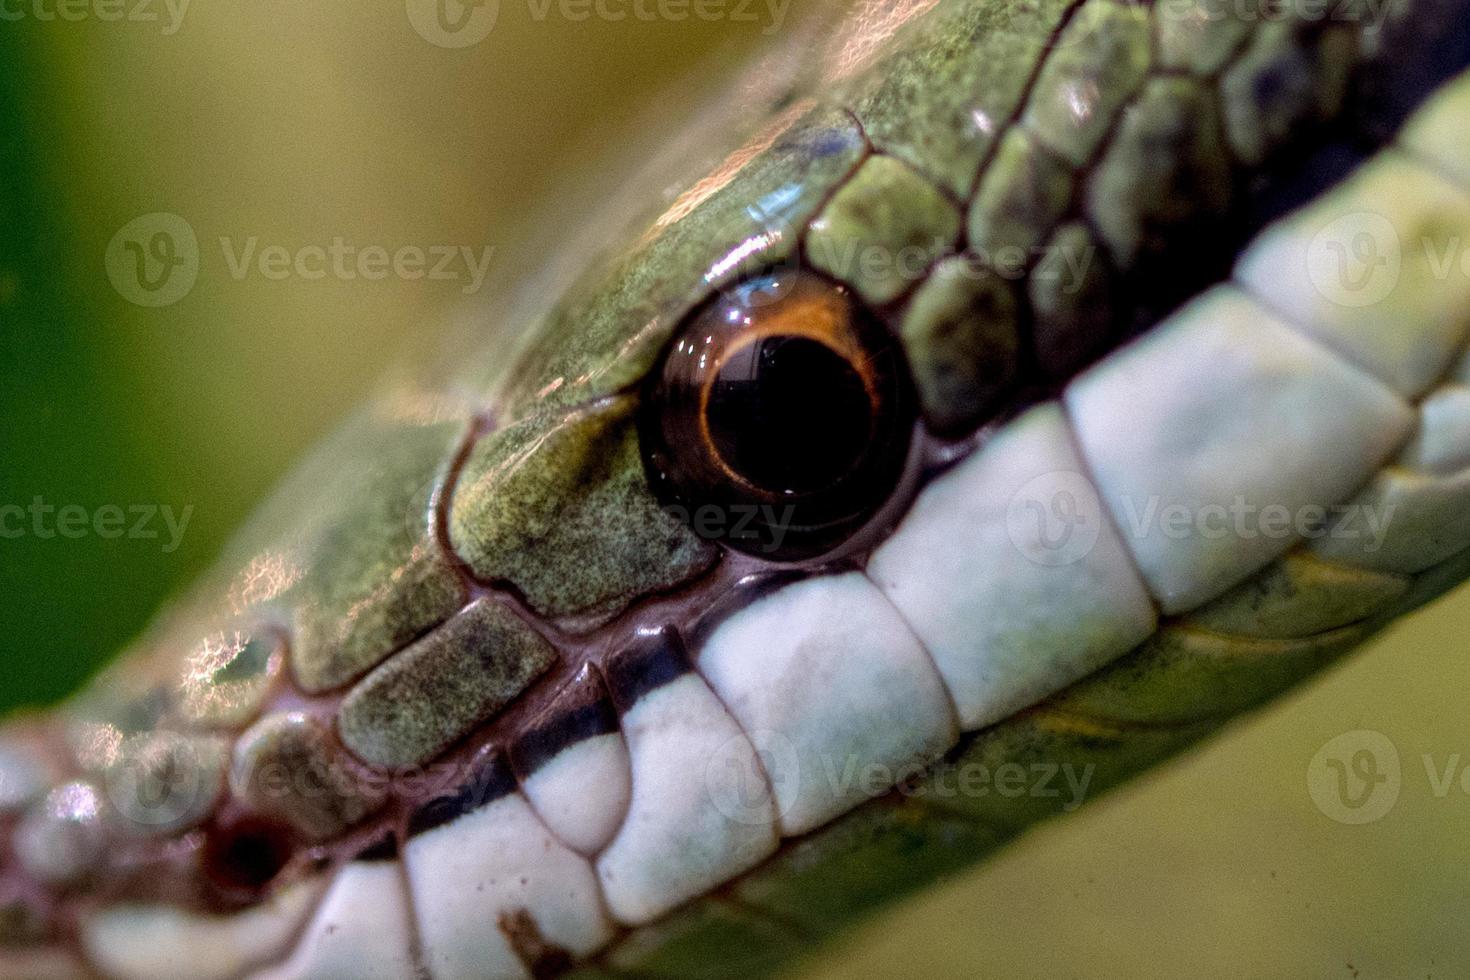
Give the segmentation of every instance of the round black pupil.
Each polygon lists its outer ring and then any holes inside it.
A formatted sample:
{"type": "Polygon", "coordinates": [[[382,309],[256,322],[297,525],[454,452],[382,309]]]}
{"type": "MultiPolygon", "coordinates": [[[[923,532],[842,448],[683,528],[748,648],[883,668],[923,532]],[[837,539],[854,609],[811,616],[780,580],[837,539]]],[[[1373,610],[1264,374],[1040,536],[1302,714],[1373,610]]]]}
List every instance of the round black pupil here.
{"type": "Polygon", "coordinates": [[[776,336],[759,339],[728,356],[711,388],[706,416],[714,445],[728,466],[748,481],[769,492],[799,494],[827,488],[848,473],[861,458],[872,436],[872,408],[860,375],[845,358],[821,342],[804,337],[776,336]]]}

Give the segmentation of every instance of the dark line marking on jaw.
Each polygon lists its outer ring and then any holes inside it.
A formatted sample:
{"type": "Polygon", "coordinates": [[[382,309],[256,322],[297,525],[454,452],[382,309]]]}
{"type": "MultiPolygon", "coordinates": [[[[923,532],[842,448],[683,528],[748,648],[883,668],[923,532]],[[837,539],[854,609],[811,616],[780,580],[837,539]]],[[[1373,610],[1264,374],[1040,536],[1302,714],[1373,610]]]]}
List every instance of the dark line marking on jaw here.
{"type": "Polygon", "coordinates": [[[378,863],[395,861],[399,856],[399,845],[395,833],[389,832],[358,854],[353,860],[362,863],[378,863]]]}
{"type": "Polygon", "coordinates": [[[511,766],[518,778],[524,781],[567,748],[587,740],[619,731],[618,716],[606,684],[591,663],[583,665],[575,677],[553,696],[552,703],[515,737],[508,750],[511,766]]]}
{"type": "Polygon", "coordinates": [[[666,625],[660,628],[639,630],[630,644],[609,657],[604,665],[611,697],[621,713],[625,714],[645,695],[678,679],[693,670],[681,637],[674,627],[666,625]]]}
{"type": "Polygon", "coordinates": [[[811,570],[780,569],[770,572],[760,572],[742,577],[734,586],[702,612],[688,632],[688,645],[697,655],[711,636],[726,620],[786,586],[794,584],[812,576],[857,569],[835,565],[818,567],[811,570]]]}
{"type": "Polygon", "coordinates": [[[410,817],[407,835],[411,838],[447,824],[516,792],[517,783],[503,752],[497,747],[493,747],[482,756],[476,777],[463,784],[456,790],[432,800],[422,806],[410,817]]]}

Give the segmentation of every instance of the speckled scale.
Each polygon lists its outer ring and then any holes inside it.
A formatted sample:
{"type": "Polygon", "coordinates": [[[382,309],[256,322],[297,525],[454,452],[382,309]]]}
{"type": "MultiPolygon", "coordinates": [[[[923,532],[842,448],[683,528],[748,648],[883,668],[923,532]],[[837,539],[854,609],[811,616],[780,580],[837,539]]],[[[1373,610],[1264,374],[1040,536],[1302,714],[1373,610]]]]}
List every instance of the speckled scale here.
{"type": "Polygon", "coordinates": [[[10,816],[20,812],[44,794],[55,779],[53,768],[35,739],[15,730],[0,737],[0,817],[10,816]]]}
{"type": "Polygon", "coordinates": [[[1256,706],[1358,644],[1366,637],[1366,628],[1353,625],[1297,639],[1263,639],[1214,634],[1185,625],[1164,628],[1138,650],[1060,695],[1056,703],[1062,710],[1119,723],[1170,726],[1185,725],[1203,718],[1223,718],[1256,706]]]}
{"type": "Polygon", "coordinates": [[[1115,343],[1121,326],[1115,298],[1119,290],[1118,273],[1102,244],[1087,223],[1072,220],[1058,227],[1040,250],[1043,257],[1026,280],[1031,317],[1031,342],[1037,368],[1045,378],[1059,379],[1068,378],[1115,343]]]}
{"type": "Polygon", "coordinates": [[[443,621],[463,601],[464,587],[435,539],[427,504],[465,429],[465,422],[449,421],[425,425],[401,424],[379,428],[352,455],[363,471],[341,474],[341,495],[325,498],[326,508],[309,534],[310,544],[302,551],[301,582],[286,600],[293,609],[293,666],[296,679],[307,690],[318,691],[337,687],[364,673],[401,646],[443,621]]]}
{"type": "Polygon", "coordinates": [[[176,697],[178,715],[187,725],[211,728],[238,728],[251,722],[262,708],[273,686],[286,666],[287,648],[285,633],[263,624],[253,628],[239,628],[219,631],[204,638],[184,659],[176,697]]]}
{"type": "Polygon", "coordinates": [[[1291,552],[1244,583],[1192,614],[1190,621],[1209,631],[1229,635],[1294,639],[1303,638],[1367,620],[1401,600],[1410,590],[1411,580],[1404,576],[1350,569],[1323,561],[1303,550],[1291,552]]]}
{"type": "Polygon", "coordinates": [[[536,614],[552,619],[597,622],[617,613],[641,595],[675,587],[707,569],[717,558],[716,548],[696,535],[654,497],[644,470],[634,418],[636,399],[624,397],[564,412],[549,412],[482,436],[470,452],[450,503],[447,532],[455,553],[480,581],[508,584],[536,614]]]}
{"type": "MultiPolygon", "coordinates": [[[[1033,709],[1024,711],[971,737],[924,781],[846,816],[812,839],[798,842],[740,881],[735,891],[743,917],[735,928],[745,942],[754,943],[762,928],[778,922],[815,934],[843,928],[865,903],[882,904],[928,856],[970,840],[980,854],[1036,820],[1068,811],[1212,732],[1230,715],[1267,699],[1445,588],[1470,567],[1470,547],[1418,576],[1363,567],[1300,546],[1203,607],[1167,621],[1160,631],[1130,654],[1033,709]],[[1055,793],[1026,791],[1037,770],[1053,773],[1055,793]],[[1020,780],[1020,791],[1000,792],[996,776],[1008,772],[1020,780]],[[862,874],[866,868],[882,868],[870,887],[862,874]]],[[[719,912],[723,898],[714,896],[679,917],[682,930],[639,936],[645,945],[629,963],[654,963],[681,955],[683,932],[719,912]]],[[[1425,445],[1446,445],[1445,425],[1455,432],[1453,416],[1431,408],[1433,396],[1425,404],[1419,437],[1384,474],[1424,465],[1425,445]]],[[[943,873],[943,866],[916,875],[921,884],[943,873]]],[[[1435,328],[1427,322],[1414,328],[1429,337],[1435,328]]]]}
{"type": "Polygon", "coordinates": [[[59,721],[69,758],[81,772],[96,774],[116,761],[118,749],[125,738],[146,733],[164,725],[173,711],[174,691],[158,674],[153,664],[135,653],[107,668],[62,707],[59,721]]]}
{"type": "Polygon", "coordinates": [[[777,116],[724,162],[715,173],[680,195],[627,252],[598,264],[568,292],[526,350],[508,394],[510,416],[587,402],[637,383],[650,368],[681,317],[715,287],[766,264],[782,262],[798,246],[801,230],[830,192],[850,174],[867,150],[864,138],[848,114],[823,107],[793,120],[789,113],[777,116]]]}
{"type": "Polygon", "coordinates": [[[1022,122],[1040,141],[1077,168],[1089,164],[1108,133],[1119,111],[1142,82],[1150,64],[1150,27],[1148,11],[1140,6],[1108,0],[1086,0],[1060,33],[1035,82],[1022,122]]]}
{"type": "Polygon", "coordinates": [[[980,181],[969,208],[967,230],[970,249],[991,265],[1007,268],[1026,267],[1033,253],[1068,210],[1075,190],[1076,173],[1070,166],[1045,147],[1023,127],[1012,127],[1005,135],[980,181]]]}
{"type": "Polygon", "coordinates": [[[873,155],[842,185],[812,222],[806,237],[806,259],[816,268],[850,285],[872,306],[881,306],[896,300],[924,278],[935,260],[953,251],[961,225],[959,210],[941,191],[906,164],[890,156],[873,155]]]}
{"type": "Polygon", "coordinates": [[[1226,138],[1237,159],[1252,166],[1262,163],[1270,153],[1289,141],[1297,127],[1331,118],[1342,104],[1356,55],[1356,33],[1346,24],[1331,25],[1326,30],[1307,32],[1296,22],[1267,23],[1254,37],[1238,61],[1223,73],[1220,82],[1226,138]]]}
{"type": "Polygon", "coordinates": [[[1232,196],[1233,166],[1222,144],[1220,114],[1214,94],[1205,83],[1179,76],[1150,79],[1123,115],[1117,130],[1088,182],[1086,209],[1093,226],[1098,228],[1116,267],[1133,268],[1141,252],[1159,254],[1188,236],[1208,234],[1227,212],[1232,196]]]}
{"type": "Polygon", "coordinates": [[[1029,82],[1046,50],[1048,40],[1062,23],[1069,5],[1065,0],[954,0],[902,27],[891,50],[868,64],[853,79],[839,87],[834,97],[850,108],[877,149],[901,159],[955,197],[968,197],[981,165],[1023,103],[1029,82]]]}
{"type": "Polygon", "coordinates": [[[65,889],[82,883],[105,869],[110,827],[110,816],[102,789],[88,781],[75,780],[56,787],[30,807],[15,827],[10,841],[14,863],[30,878],[52,888],[65,889]]]}
{"type": "Polygon", "coordinates": [[[226,567],[234,570],[221,586],[229,614],[280,624],[287,631],[290,677],[307,693],[339,690],[442,621],[466,602],[465,584],[438,542],[430,508],[474,417],[469,405],[418,388],[396,389],[370,403],[313,455],[274,495],[228,553],[226,567]]]}
{"type": "Polygon", "coordinates": [[[790,923],[805,935],[826,936],[842,931],[851,922],[959,867],[998,847],[1011,836],[1011,832],[939,810],[904,804],[902,798],[894,793],[840,818],[817,836],[798,842],[740,883],[735,892],[742,904],[772,921],[790,923]]]}
{"type": "Polygon", "coordinates": [[[197,828],[211,815],[223,791],[228,754],[228,742],[220,735],[192,733],[186,734],[160,729],[126,739],[119,747],[117,757],[102,776],[118,825],[130,836],[169,837],[197,828]]]}
{"type": "Polygon", "coordinates": [[[265,717],[239,736],[229,772],[233,796],[259,815],[281,819],[308,840],[320,842],[337,836],[378,811],[387,800],[382,786],[369,782],[344,753],[328,722],[300,712],[282,712],[265,717]]]}
{"type": "Polygon", "coordinates": [[[910,299],[902,316],[900,331],[925,418],[937,432],[967,432],[979,424],[1019,380],[1022,342],[1018,321],[1020,302],[1016,285],[977,261],[954,256],[938,265],[910,299]]]}
{"type": "Polygon", "coordinates": [[[537,677],[556,663],[556,650],[512,610],[490,599],[479,599],[437,631],[402,652],[354,687],[343,701],[337,715],[337,727],[347,748],[369,765],[388,770],[423,765],[510,703],[537,677]]]}

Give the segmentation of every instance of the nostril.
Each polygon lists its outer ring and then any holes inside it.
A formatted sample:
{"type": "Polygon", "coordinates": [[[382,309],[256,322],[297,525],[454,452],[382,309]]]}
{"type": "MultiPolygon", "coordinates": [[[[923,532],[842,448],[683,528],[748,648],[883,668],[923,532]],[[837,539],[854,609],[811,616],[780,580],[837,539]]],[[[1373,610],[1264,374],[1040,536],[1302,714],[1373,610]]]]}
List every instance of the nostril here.
{"type": "Polygon", "coordinates": [[[297,845],[291,833],[284,825],[254,817],[220,820],[208,830],[202,861],[208,877],[217,889],[232,897],[255,897],[277,876],[295,854],[297,845]]]}

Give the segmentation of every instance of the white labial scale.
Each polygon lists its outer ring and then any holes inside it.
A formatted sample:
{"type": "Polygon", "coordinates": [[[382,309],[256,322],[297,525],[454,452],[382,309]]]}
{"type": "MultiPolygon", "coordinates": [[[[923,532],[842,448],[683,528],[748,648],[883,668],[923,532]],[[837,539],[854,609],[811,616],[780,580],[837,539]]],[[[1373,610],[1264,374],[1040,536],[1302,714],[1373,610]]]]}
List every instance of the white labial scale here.
{"type": "Polygon", "coordinates": [[[434,980],[525,980],[532,975],[508,938],[520,918],[528,915],[541,941],[576,956],[588,956],[612,938],[612,927],[598,901],[596,882],[588,861],[565,846],[549,832],[519,793],[513,793],[409,839],[403,852],[425,965],[434,980]]]}
{"type": "Polygon", "coordinates": [[[1435,165],[1445,174],[1470,192],[1470,146],[1466,140],[1466,133],[1470,131],[1470,71],[1439,89],[1429,101],[1406,123],[1399,136],[1402,145],[1435,165]]]}
{"type": "Polygon", "coordinates": [[[627,811],[631,794],[630,758],[623,737],[616,732],[592,737],[566,748],[540,767],[523,782],[522,789],[547,826],[569,846],[583,854],[594,855],[611,841],[627,811]]]}
{"type": "Polygon", "coordinates": [[[815,828],[926,766],[959,738],[953,708],[933,662],[898,613],[864,575],[854,572],[813,578],[780,589],[734,614],[712,633],[698,657],[698,669],[756,746],[773,788],[782,835],[792,836],[815,828]]]}
{"type": "Polygon", "coordinates": [[[1470,254],[1464,245],[1470,224],[1470,195],[1401,150],[1389,149],[1378,154],[1339,186],[1301,210],[1271,225],[1243,252],[1234,274],[1244,288],[1298,329],[1358,364],[1411,400],[1420,396],[1440,380],[1470,331],[1470,254]]]}
{"type": "Polygon", "coordinates": [[[1452,382],[1436,390],[1420,405],[1420,423],[1413,439],[1399,458],[1399,464],[1406,468],[1447,477],[1470,465],[1470,386],[1452,382]]]}
{"type": "Polygon", "coordinates": [[[260,906],[228,916],[206,916],[165,906],[118,906],[103,911],[83,923],[82,940],[88,957],[104,975],[115,980],[226,980],[287,955],[289,945],[321,893],[322,882],[315,881],[289,886],[260,906]]]}
{"type": "Polygon", "coordinates": [[[400,866],[392,860],[348,863],[337,875],[289,958],[282,966],[256,974],[256,980],[416,980],[412,949],[411,913],[400,866]]]}
{"type": "Polygon", "coordinates": [[[1406,441],[1415,418],[1411,408],[1383,384],[1278,320],[1234,287],[1223,286],[1206,293],[1137,342],[1111,356],[1070,384],[1064,396],[1081,449],[1106,506],[1165,613],[1186,612],[1217,596],[1275,558],[1297,540],[1305,518],[1347,500],[1406,441]]]}
{"type": "Polygon", "coordinates": [[[972,731],[1028,706],[1131,649],[1156,629],[1156,610],[1116,528],[1100,504],[1058,404],[1051,403],[1032,410],[1001,430],[988,444],[925,488],[893,535],[872,555],[867,573],[908,622],[932,656],[957,707],[962,728],[972,731]]]}
{"type": "Polygon", "coordinates": [[[751,868],[775,851],[778,842],[774,801],[755,751],[732,717],[697,674],[688,673],[643,695],[624,713],[622,723],[632,762],[633,786],[629,812],[616,837],[598,859],[597,870],[609,909],[618,921],[632,926],[648,923],[679,904],[751,868]]]}
{"type": "Polygon", "coordinates": [[[1470,546],[1470,468],[1446,477],[1393,468],[1383,471],[1324,534],[1313,542],[1314,552],[1329,560],[1372,570],[1408,574],[1423,572],[1470,546]]]}
{"type": "Polygon", "coordinates": [[[1420,574],[1470,546],[1470,390],[1454,381],[1437,389],[1421,406],[1419,431],[1394,464],[1382,471],[1313,545],[1315,551],[1328,559],[1361,568],[1405,574],[1420,574]]]}

